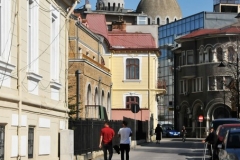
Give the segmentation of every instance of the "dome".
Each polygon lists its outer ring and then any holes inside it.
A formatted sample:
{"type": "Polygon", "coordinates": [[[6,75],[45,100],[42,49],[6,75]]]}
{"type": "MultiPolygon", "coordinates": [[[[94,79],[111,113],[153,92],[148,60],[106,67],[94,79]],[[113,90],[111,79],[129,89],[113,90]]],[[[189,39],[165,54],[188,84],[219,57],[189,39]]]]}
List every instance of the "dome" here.
{"type": "Polygon", "coordinates": [[[117,11],[117,12],[122,10],[123,8],[124,10],[124,0],[97,0],[96,6],[96,10],[100,10],[111,11],[117,11]]]}
{"type": "Polygon", "coordinates": [[[139,3],[136,11],[140,13],[142,12],[149,16],[149,24],[160,24],[158,25],[166,24],[168,23],[182,18],[182,13],[179,5],[177,1],[178,0],[141,0],[139,3]]]}

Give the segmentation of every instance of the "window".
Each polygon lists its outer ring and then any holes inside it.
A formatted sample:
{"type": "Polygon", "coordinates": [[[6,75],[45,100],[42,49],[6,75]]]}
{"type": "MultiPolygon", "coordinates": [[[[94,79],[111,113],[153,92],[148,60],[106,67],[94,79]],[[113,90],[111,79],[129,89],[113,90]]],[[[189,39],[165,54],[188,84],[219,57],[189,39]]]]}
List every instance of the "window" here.
{"type": "Polygon", "coordinates": [[[113,3],[113,11],[115,11],[115,3],[113,3]]]}
{"type": "Polygon", "coordinates": [[[220,47],[218,47],[217,50],[217,60],[219,61],[223,61],[223,57],[224,57],[223,53],[223,49],[220,47]]]}
{"type": "Polygon", "coordinates": [[[34,1],[35,0],[29,0],[28,5],[28,71],[31,72],[38,73],[38,12],[39,6],[35,3],[38,3],[38,0],[34,1]]]}
{"type": "Polygon", "coordinates": [[[184,93],[188,92],[188,81],[186,78],[185,80],[181,80],[180,83],[180,93],[184,93]]]}
{"type": "Polygon", "coordinates": [[[199,63],[203,63],[203,57],[204,51],[201,47],[199,54],[199,63]]]}
{"type": "Polygon", "coordinates": [[[209,90],[224,90],[228,87],[225,86],[228,85],[230,82],[232,78],[229,76],[212,76],[214,77],[209,77],[208,79],[209,87],[208,85],[209,90]]]}
{"type": "Polygon", "coordinates": [[[189,51],[185,52],[187,53],[187,63],[188,65],[193,64],[194,64],[194,62],[193,51],[189,51]]]}
{"type": "Polygon", "coordinates": [[[126,99],[126,109],[131,109],[131,104],[138,104],[139,106],[139,97],[137,96],[127,96],[126,99]]]}
{"type": "Polygon", "coordinates": [[[9,61],[9,57],[8,59],[10,53],[11,41],[12,30],[11,25],[11,1],[1,0],[0,1],[0,36],[0,60],[4,61],[5,62],[9,61]]]}
{"type": "Polygon", "coordinates": [[[142,16],[138,16],[137,19],[137,24],[147,24],[147,17],[142,16]]]}
{"type": "Polygon", "coordinates": [[[231,62],[232,62],[236,61],[235,55],[236,55],[234,48],[231,46],[229,47],[228,48],[228,61],[231,62]]]}
{"type": "Polygon", "coordinates": [[[33,127],[29,127],[28,132],[28,158],[33,158],[34,144],[34,128],[33,127]]]}
{"type": "Polygon", "coordinates": [[[51,21],[51,44],[52,42],[51,49],[51,80],[55,80],[53,81],[58,82],[59,80],[59,54],[59,33],[60,17],[59,17],[60,15],[58,11],[52,7],[51,21]]]}
{"type": "Polygon", "coordinates": [[[160,18],[157,18],[157,25],[160,25],[160,18]]]}
{"type": "Polygon", "coordinates": [[[170,23],[169,22],[169,18],[166,18],[166,24],[170,23]]]}
{"type": "Polygon", "coordinates": [[[0,159],[4,160],[2,159],[4,159],[4,150],[5,146],[4,148],[5,138],[5,126],[1,125],[0,126],[0,159]]]}
{"type": "Polygon", "coordinates": [[[211,48],[209,48],[207,49],[208,57],[209,62],[213,62],[213,53],[211,48]]]}
{"type": "Polygon", "coordinates": [[[152,24],[151,23],[151,19],[149,17],[148,19],[148,25],[152,24]]]}
{"type": "Polygon", "coordinates": [[[139,59],[127,59],[126,62],[126,79],[139,79],[139,59]]]}
{"type": "Polygon", "coordinates": [[[192,79],[192,92],[199,92],[203,91],[202,78],[200,77],[198,78],[192,79]]]}

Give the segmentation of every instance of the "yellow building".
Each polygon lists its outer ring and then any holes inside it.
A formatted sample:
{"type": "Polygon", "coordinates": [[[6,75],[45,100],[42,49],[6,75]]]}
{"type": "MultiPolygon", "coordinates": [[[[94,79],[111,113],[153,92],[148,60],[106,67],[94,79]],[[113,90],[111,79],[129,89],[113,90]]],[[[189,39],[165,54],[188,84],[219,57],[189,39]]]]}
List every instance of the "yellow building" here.
{"type": "Polygon", "coordinates": [[[109,44],[108,48],[103,52],[103,58],[104,56],[106,66],[110,69],[112,77],[112,102],[111,109],[112,107],[112,112],[111,116],[113,120],[121,120],[125,117],[134,118],[134,115],[130,109],[132,105],[139,105],[140,111],[135,115],[137,119],[144,121],[150,119],[154,120],[153,125],[155,126],[157,123],[157,117],[158,113],[157,104],[157,95],[161,94],[165,94],[165,89],[160,89],[158,86],[157,72],[158,62],[158,56],[160,56],[159,50],[153,37],[150,33],[126,33],[126,24],[122,21],[118,21],[111,24],[113,25],[107,27],[113,28],[111,32],[107,30],[105,15],[95,14],[88,14],[87,19],[89,26],[90,30],[100,35],[108,40],[109,44]]]}

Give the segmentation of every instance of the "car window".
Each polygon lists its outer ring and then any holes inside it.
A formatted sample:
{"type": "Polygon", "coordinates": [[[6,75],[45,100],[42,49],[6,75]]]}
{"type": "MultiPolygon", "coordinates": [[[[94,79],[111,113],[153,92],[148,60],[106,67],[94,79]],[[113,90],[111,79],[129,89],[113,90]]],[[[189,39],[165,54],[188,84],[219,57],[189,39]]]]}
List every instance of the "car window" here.
{"type": "Polygon", "coordinates": [[[238,133],[233,133],[229,134],[229,135],[227,143],[227,148],[240,148],[240,132],[238,133]]]}

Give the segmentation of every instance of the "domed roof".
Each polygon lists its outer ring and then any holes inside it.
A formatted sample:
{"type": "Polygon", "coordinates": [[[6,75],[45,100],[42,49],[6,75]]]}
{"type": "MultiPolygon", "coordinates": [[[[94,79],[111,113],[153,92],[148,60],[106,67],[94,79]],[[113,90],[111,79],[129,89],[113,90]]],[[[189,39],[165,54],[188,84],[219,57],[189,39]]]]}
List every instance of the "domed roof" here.
{"type": "Polygon", "coordinates": [[[96,7],[97,10],[101,10],[114,11],[119,11],[120,9],[124,9],[124,0],[97,0],[96,7]]]}
{"type": "Polygon", "coordinates": [[[177,1],[178,0],[141,0],[138,5],[137,10],[137,12],[142,12],[146,14],[154,20],[157,18],[161,18],[159,19],[164,20],[167,18],[169,18],[169,22],[174,21],[176,18],[177,20],[182,18],[182,13],[179,5],[177,1]]]}

